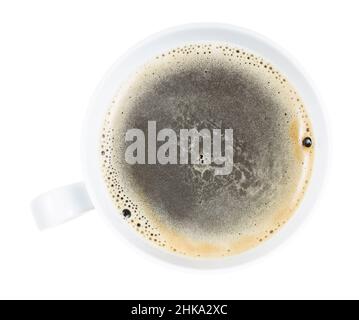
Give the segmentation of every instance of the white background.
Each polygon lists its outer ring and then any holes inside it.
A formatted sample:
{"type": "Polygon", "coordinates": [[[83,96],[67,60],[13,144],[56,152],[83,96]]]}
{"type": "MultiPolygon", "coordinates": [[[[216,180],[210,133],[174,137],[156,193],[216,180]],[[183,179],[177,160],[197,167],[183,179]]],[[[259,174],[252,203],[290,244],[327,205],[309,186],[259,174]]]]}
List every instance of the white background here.
{"type": "Polygon", "coordinates": [[[247,299],[256,298],[359,298],[359,271],[358,152],[359,80],[358,1],[262,1],[254,0],[238,1],[183,0],[159,1],[99,1],[84,0],[38,1],[1,0],[0,5],[0,128],[1,150],[0,179],[0,298],[108,298],[112,299],[159,298],[247,299]],[[282,245],[264,257],[233,269],[216,271],[199,271],[179,268],[158,262],[139,252],[115,235],[94,211],[75,221],[45,232],[39,232],[35,226],[29,208],[30,200],[43,191],[81,179],[80,150],[81,123],[91,94],[106,70],[129,47],[150,34],[171,26],[191,22],[225,22],[252,29],[270,38],[288,50],[305,68],[316,84],[331,122],[332,163],[322,198],[303,225],[282,245]]]}

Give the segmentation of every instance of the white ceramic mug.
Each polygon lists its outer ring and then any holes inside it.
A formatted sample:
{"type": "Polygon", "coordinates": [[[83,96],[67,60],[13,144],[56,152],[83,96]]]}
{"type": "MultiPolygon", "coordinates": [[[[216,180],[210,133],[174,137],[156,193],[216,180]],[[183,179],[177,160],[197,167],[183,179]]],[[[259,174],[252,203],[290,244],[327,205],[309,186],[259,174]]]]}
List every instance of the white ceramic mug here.
{"type": "Polygon", "coordinates": [[[130,50],[112,66],[105,76],[94,94],[84,125],[82,144],[82,160],[85,182],[71,185],[45,193],[32,202],[32,210],[38,225],[42,229],[54,226],[79,216],[90,209],[96,208],[109,223],[125,238],[144,251],[169,262],[185,266],[207,268],[231,266],[246,261],[263,254],[278,244],[296,228],[312,208],[322,186],[326,168],[328,155],[327,130],[320,103],[311,83],[298,66],[285,52],[270,41],[253,32],[229,25],[215,24],[194,24],[176,27],[156,34],[146,39],[130,50]],[[112,100],[121,85],[140,67],[155,56],[170,49],[191,43],[200,43],[202,42],[214,42],[229,43],[247,50],[264,58],[276,67],[294,86],[304,102],[312,122],[316,144],[316,153],[311,181],[301,205],[294,215],[281,231],[271,239],[255,248],[236,256],[212,259],[199,260],[179,256],[154,246],[143,238],[124,221],[113,204],[102,177],[99,153],[101,130],[105,115],[112,100]]]}

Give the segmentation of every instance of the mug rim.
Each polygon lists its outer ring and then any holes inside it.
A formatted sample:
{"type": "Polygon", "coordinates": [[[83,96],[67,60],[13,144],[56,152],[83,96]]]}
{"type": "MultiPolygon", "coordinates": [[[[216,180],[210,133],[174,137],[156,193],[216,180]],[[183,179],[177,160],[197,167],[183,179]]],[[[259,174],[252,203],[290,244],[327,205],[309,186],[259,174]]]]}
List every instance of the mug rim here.
{"type": "Polygon", "coordinates": [[[105,75],[93,94],[83,125],[82,144],[82,164],[85,183],[95,208],[116,233],[142,251],[158,260],[184,267],[204,269],[215,269],[236,266],[253,260],[265,255],[276,248],[294,233],[313,209],[323,188],[328,164],[328,134],[327,123],[320,99],[312,82],[295,59],[283,49],[265,37],[247,29],[227,24],[211,23],[199,23],[182,25],[164,30],[146,38],[130,49],[112,65],[105,75]],[[312,123],[316,144],[316,149],[312,175],[307,189],[299,207],[293,213],[289,220],[273,237],[254,247],[240,254],[228,257],[206,258],[195,258],[178,255],[156,246],[141,236],[122,219],[113,203],[105,184],[101,170],[100,155],[100,139],[103,122],[111,101],[119,89],[120,84],[125,82],[134,71],[157,54],[189,42],[227,42],[246,49],[264,58],[276,67],[283,74],[296,89],[303,100],[312,123]]]}

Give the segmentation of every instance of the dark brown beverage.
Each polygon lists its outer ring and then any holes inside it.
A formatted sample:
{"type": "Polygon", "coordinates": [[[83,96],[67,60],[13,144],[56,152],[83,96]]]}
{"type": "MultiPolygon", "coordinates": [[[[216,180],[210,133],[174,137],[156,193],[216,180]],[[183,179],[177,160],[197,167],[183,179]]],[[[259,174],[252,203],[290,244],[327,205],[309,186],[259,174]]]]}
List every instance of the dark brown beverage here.
{"type": "Polygon", "coordinates": [[[301,98],[285,77],[273,66],[260,57],[245,51],[225,44],[207,43],[203,44],[192,44],[163,53],[146,64],[122,87],[110,106],[103,130],[101,153],[104,180],[121,217],[142,236],[158,246],[179,254],[195,257],[215,257],[236,254],[255,246],[270,237],[290,218],[302,199],[311,174],[315,144],[311,125],[301,98]],[[170,128],[179,138],[182,129],[208,130],[211,134],[218,130],[232,129],[233,133],[231,167],[227,174],[216,174],[216,170],[220,165],[208,160],[200,144],[198,162],[185,164],[181,163],[179,139],[173,150],[177,150],[173,163],[161,164],[152,160],[148,151],[151,145],[158,150],[165,141],[149,141],[149,122],[156,124],[156,135],[161,129],[170,128]],[[143,163],[129,164],[125,156],[130,144],[126,139],[126,132],[134,128],[143,131],[146,142],[143,163]]]}

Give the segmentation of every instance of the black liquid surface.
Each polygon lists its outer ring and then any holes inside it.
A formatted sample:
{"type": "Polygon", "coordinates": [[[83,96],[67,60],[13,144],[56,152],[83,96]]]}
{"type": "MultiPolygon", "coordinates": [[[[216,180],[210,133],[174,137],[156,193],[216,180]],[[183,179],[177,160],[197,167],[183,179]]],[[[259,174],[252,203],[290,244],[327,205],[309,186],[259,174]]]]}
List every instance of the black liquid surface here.
{"type": "MultiPolygon", "coordinates": [[[[272,229],[268,223],[276,211],[285,210],[292,211],[291,203],[301,197],[296,190],[303,187],[300,181],[304,169],[303,165],[306,155],[302,143],[304,137],[300,137],[300,128],[304,127],[307,134],[311,124],[302,115],[304,111],[301,101],[287,81],[271,66],[259,58],[235,49],[194,47],[187,52],[182,50],[158,59],[136,75],[128,88],[120,94],[111,110],[104,137],[105,153],[110,163],[105,171],[110,181],[109,186],[112,193],[122,192],[128,202],[119,202],[119,206],[146,204],[137,213],[139,221],[132,222],[136,229],[149,237],[154,231],[163,246],[168,246],[172,238],[168,234],[186,238],[185,242],[219,244],[238,241],[241,235],[258,233],[257,240],[263,241],[265,232],[271,234],[283,221],[275,221],[272,229]],[[158,131],[164,128],[171,128],[179,135],[179,129],[233,129],[234,170],[228,175],[214,175],[215,165],[173,165],[127,164],[124,157],[127,146],[124,137],[128,129],[137,128],[147,134],[148,121],[156,121],[158,131]]],[[[172,250],[178,245],[173,239],[172,250]]],[[[206,254],[197,248],[199,255],[206,254]]]]}

